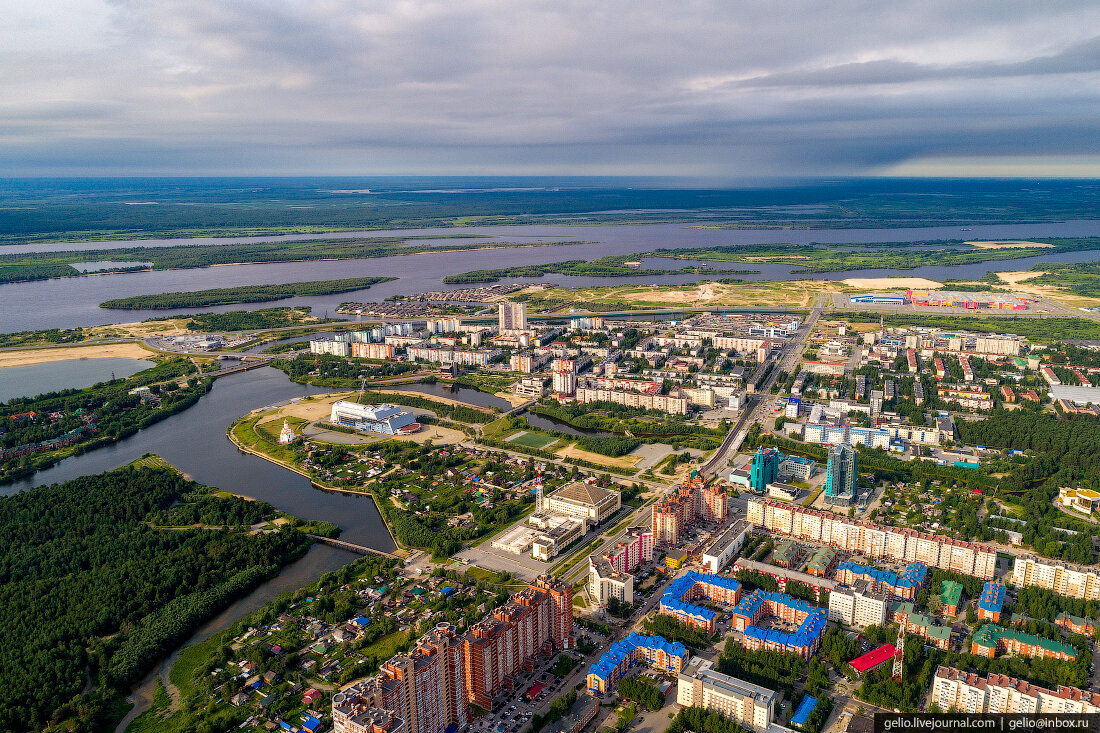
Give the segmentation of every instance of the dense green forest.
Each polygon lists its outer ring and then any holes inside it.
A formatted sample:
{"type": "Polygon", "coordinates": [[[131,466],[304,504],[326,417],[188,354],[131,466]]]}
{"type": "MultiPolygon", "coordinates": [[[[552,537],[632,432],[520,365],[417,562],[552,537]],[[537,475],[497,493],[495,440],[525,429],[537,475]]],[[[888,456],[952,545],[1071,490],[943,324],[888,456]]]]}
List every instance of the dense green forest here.
{"type": "Polygon", "coordinates": [[[333,280],[308,281],[280,284],[254,285],[181,292],[141,295],[109,300],[100,303],[100,307],[111,309],[167,309],[201,307],[270,301],[299,296],[312,296],[334,294],[366,289],[378,283],[391,281],[397,279],[392,277],[364,277],[333,280]]]}
{"type": "Polygon", "coordinates": [[[199,332],[226,332],[287,327],[297,325],[304,322],[308,316],[310,309],[305,307],[279,307],[245,311],[231,311],[223,313],[207,313],[193,315],[187,325],[188,329],[199,332]]]}
{"type": "Polygon", "coordinates": [[[72,453],[78,454],[125,438],[143,428],[193,405],[209,390],[211,380],[199,378],[193,363],[189,359],[173,358],[125,379],[103,382],[84,389],[67,389],[31,397],[14,398],[0,405],[0,475],[0,483],[28,475],[72,453]],[[149,395],[145,397],[130,392],[138,387],[149,387],[149,395]]]}
{"type": "Polygon", "coordinates": [[[1060,221],[1100,217],[1100,191],[1089,181],[982,179],[850,179],[790,186],[715,189],[661,188],[634,181],[565,178],[483,179],[249,179],[164,179],[59,180],[8,179],[0,184],[0,244],[19,242],[199,236],[245,236],[406,227],[547,224],[573,223],[578,213],[589,223],[684,222],[715,228],[938,226],[1012,222],[1060,221]],[[135,200],[157,202],[152,206],[129,206],[135,200]]]}
{"type": "Polygon", "coordinates": [[[547,274],[557,274],[593,277],[645,277],[675,274],[758,274],[759,270],[717,269],[708,267],[690,266],[674,269],[639,268],[628,266],[624,262],[637,260],[646,255],[618,255],[589,260],[572,260],[546,264],[528,265],[496,269],[478,270],[444,276],[443,280],[444,284],[495,282],[505,278],[530,277],[541,277],[547,274]]]}
{"type": "Polygon", "coordinates": [[[309,540],[295,529],[256,535],[233,531],[199,530],[160,531],[143,523],[181,497],[204,490],[168,468],[127,468],[36,489],[0,499],[0,679],[0,730],[41,730],[64,719],[75,719],[77,731],[103,730],[109,709],[124,689],[146,672],[153,663],[207,619],[306,550],[309,540]]]}
{"type": "MultiPolygon", "coordinates": [[[[417,238],[375,237],[371,238],[323,239],[301,241],[257,242],[216,245],[187,245],[163,247],[130,247],[111,249],[0,254],[0,283],[82,275],[69,264],[99,260],[152,262],[152,270],[206,267],[212,265],[345,259],[365,259],[404,255],[484,249],[577,244],[581,242],[497,242],[448,245],[412,244],[417,238]]],[[[126,271],[151,268],[141,267],[120,267],[99,272],[126,271]]]]}

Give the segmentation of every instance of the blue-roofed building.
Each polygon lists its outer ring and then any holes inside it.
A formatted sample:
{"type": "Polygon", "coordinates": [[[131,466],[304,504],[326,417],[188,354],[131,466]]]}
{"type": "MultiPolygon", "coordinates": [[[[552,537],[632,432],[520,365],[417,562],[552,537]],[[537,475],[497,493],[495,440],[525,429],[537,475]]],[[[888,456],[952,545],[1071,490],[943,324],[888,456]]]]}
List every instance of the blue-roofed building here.
{"type": "Polygon", "coordinates": [[[361,628],[365,628],[367,626],[371,623],[371,619],[365,616],[359,616],[353,619],[353,623],[361,628]]]}
{"type": "Polygon", "coordinates": [[[594,693],[603,694],[608,692],[622,675],[632,667],[643,662],[656,669],[673,674],[678,674],[686,663],[690,655],[685,646],[678,642],[669,642],[660,636],[644,636],[634,632],[612,645],[588,671],[588,690],[594,693]]]}
{"type": "Polygon", "coordinates": [[[848,561],[838,564],[836,572],[836,580],[845,585],[854,586],[857,581],[863,580],[868,582],[872,591],[889,593],[895,599],[914,600],[925,582],[927,574],[927,566],[918,562],[909,563],[900,574],[848,561]]]}
{"type": "Polygon", "coordinates": [[[816,698],[806,695],[801,700],[791,719],[791,724],[800,727],[806,724],[810,715],[816,707],[818,702],[816,698]]]}
{"type": "Polygon", "coordinates": [[[703,598],[730,606],[737,604],[740,599],[741,584],[733,578],[690,571],[672,582],[662,597],[660,605],[660,613],[672,616],[682,622],[696,628],[705,630],[709,635],[714,633],[718,614],[711,609],[692,603],[694,599],[703,598]]]}
{"type": "Polygon", "coordinates": [[[321,721],[317,718],[310,716],[303,721],[302,730],[307,731],[310,733],[316,733],[319,729],[321,725],[321,721]]]}
{"type": "Polygon", "coordinates": [[[733,623],[735,628],[742,632],[742,642],[745,647],[753,650],[768,649],[794,653],[808,659],[818,647],[826,626],[827,613],[803,600],[784,594],[757,590],[741,599],[733,611],[733,623]],[[774,616],[793,624],[799,624],[798,630],[792,632],[765,628],[758,624],[767,616],[774,616]]]}
{"type": "Polygon", "coordinates": [[[989,581],[984,584],[982,592],[978,600],[978,620],[990,620],[997,624],[1000,620],[1005,600],[1006,590],[1004,585],[996,581],[989,581]]]}

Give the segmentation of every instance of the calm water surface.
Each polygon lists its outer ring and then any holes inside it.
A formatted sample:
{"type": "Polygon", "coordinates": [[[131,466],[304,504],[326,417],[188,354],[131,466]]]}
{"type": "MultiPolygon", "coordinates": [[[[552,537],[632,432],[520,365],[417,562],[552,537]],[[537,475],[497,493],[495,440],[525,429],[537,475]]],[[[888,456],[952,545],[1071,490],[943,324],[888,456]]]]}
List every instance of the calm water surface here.
{"type": "MultiPolygon", "coordinates": [[[[145,310],[131,311],[103,310],[97,305],[106,299],[134,295],[258,284],[387,275],[398,279],[366,290],[329,296],[292,298],[268,303],[173,311],[181,314],[296,304],[311,306],[316,315],[332,314],[342,301],[380,301],[392,295],[461,287],[442,285],[443,276],[460,272],[641,252],[660,247],[703,247],[738,244],[795,243],[847,243],[963,239],[990,239],[1050,236],[1100,236],[1100,220],[1052,223],[886,229],[749,230],[691,229],[682,224],[577,227],[557,226],[480,227],[469,230],[431,229],[344,233],[331,236],[440,235],[455,232],[478,233],[504,241],[534,241],[526,236],[556,241],[585,241],[591,244],[417,254],[374,259],[227,266],[166,271],[152,271],[0,285],[0,332],[127,322],[163,315],[164,311],[145,310]]],[[[953,267],[926,267],[901,272],[907,275],[943,278],[977,277],[992,270],[1026,269],[1041,261],[1079,262],[1096,260],[1097,252],[1077,252],[953,267]]],[[[158,246],[311,239],[317,236],[289,235],[280,237],[168,240],[60,245],[20,245],[3,251],[105,248],[124,246],[158,246]]],[[[795,277],[830,279],[882,276],[896,271],[872,270],[807,275],[791,274],[791,266],[720,263],[718,267],[761,270],[760,274],[735,276],[744,279],[788,279],[795,277]]],[[[631,280],[550,275],[516,282],[551,282],[568,286],[612,284],[631,280]]],[[[679,284],[693,282],[708,276],[682,275],[644,278],[644,283],[679,284]]],[[[450,244],[464,240],[440,240],[450,244]]]]}
{"type": "Polygon", "coordinates": [[[128,358],[90,358],[0,368],[0,403],[15,397],[32,396],[68,388],[82,388],[114,378],[124,378],[155,365],[152,361],[128,358]]]}

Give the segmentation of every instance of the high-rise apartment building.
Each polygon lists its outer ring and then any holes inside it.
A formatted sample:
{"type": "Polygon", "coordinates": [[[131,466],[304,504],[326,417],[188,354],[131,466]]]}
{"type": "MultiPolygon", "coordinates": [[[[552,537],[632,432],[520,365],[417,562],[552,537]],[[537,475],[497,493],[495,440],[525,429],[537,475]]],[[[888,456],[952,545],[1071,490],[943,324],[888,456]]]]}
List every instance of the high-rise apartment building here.
{"type": "Polygon", "coordinates": [[[527,330],[526,303],[504,302],[500,302],[498,308],[498,326],[501,333],[527,330]]]}
{"type": "Polygon", "coordinates": [[[858,455],[854,448],[846,444],[838,444],[829,448],[825,489],[825,501],[828,505],[847,507],[856,503],[858,496],[858,455]]]}
{"type": "Polygon", "coordinates": [[[533,585],[514,595],[508,603],[494,610],[490,616],[474,625],[463,638],[466,692],[469,702],[490,710],[496,695],[503,690],[511,688],[515,677],[521,670],[532,670],[535,656],[566,648],[569,644],[573,626],[572,603],[574,590],[571,584],[546,576],[540,576],[533,585]]]}
{"type": "Polygon", "coordinates": [[[444,733],[449,726],[465,727],[470,717],[465,683],[463,646],[450,624],[442,623],[420,639],[416,647],[407,654],[397,655],[382,664],[378,675],[358,683],[333,698],[334,730],[340,733],[383,733],[444,733]]]}
{"type": "Polygon", "coordinates": [[[774,448],[759,448],[753,456],[750,469],[749,488],[756,493],[765,494],[767,485],[778,481],[779,468],[781,457],[778,450],[774,448]]]}
{"type": "Polygon", "coordinates": [[[655,546],[672,546],[679,543],[681,534],[686,527],[698,521],[724,522],[728,514],[728,496],[722,487],[708,485],[702,475],[694,470],[673,493],[653,505],[651,524],[655,546]]]}

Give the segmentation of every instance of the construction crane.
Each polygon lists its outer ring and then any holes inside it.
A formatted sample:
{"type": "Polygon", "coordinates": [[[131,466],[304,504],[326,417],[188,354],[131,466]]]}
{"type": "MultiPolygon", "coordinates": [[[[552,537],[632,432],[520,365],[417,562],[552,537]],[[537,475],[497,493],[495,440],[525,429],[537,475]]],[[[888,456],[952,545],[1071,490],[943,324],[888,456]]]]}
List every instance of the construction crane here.
{"type": "Polygon", "coordinates": [[[899,634],[895,645],[896,649],[893,660],[892,677],[899,684],[903,682],[904,666],[904,653],[905,635],[904,624],[899,627],[899,634]]]}

